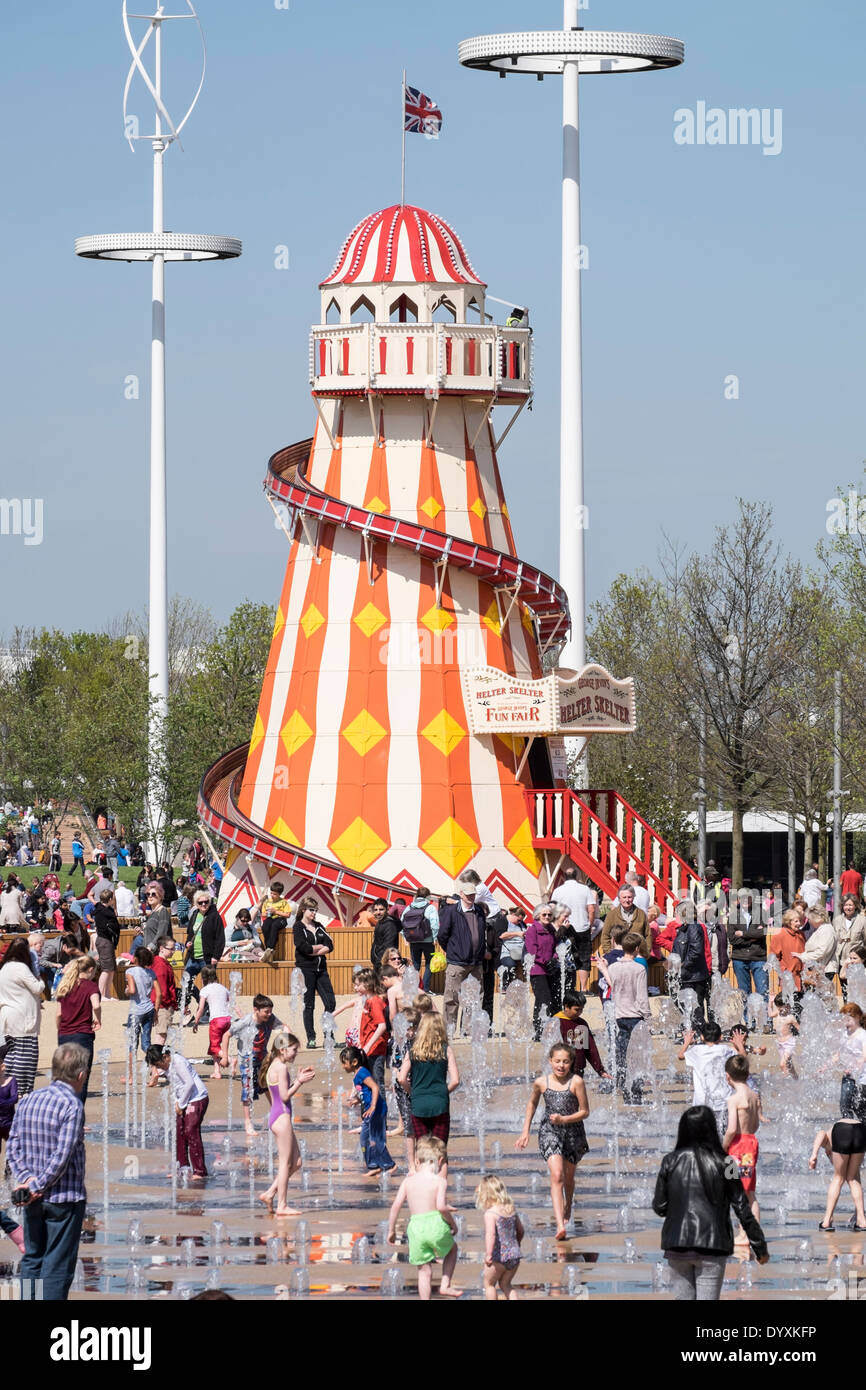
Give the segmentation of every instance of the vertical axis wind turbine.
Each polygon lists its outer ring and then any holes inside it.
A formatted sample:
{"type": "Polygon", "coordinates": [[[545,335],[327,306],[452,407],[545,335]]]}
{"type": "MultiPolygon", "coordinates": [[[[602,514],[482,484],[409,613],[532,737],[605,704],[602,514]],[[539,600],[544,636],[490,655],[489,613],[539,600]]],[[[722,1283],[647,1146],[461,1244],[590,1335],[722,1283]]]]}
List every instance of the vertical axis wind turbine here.
{"type": "Polygon", "coordinates": [[[561,653],[561,664],[579,670],[585,663],[585,539],[581,312],[580,150],[579,133],[579,76],[583,74],[646,71],[671,68],[684,62],[684,46],[679,39],[642,34],[587,31],[578,25],[579,0],[564,0],[563,30],[499,34],[466,39],[459,44],[459,62],[468,68],[498,72],[501,79],[512,73],[534,74],[539,81],[550,74],[563,76],[562,161],[562,291],[560,495],[560,581],[568,596],[571,618],[571,634],[561,653]]]}
{"type": "Polygon", "coordinates": [[[179,136],[197,103],[205,79],[206,49],[201,24],[190,0],[185,13],[167,14],[161,3],[154,14],[128,14],[127,0],[122,1],[122,23],[132,58],[123,93],[124,130],[133,152],[137,139],[151,142],[153,157],[153,221],[151,233],[104,234],[75,238],[75,253],[86,259],[152,262],[152,297],[150,450],[149,641],[148,660],[149,684],[147,825],[147,851],[152,863],[161,859],[167,828],[163,753],[169,682],[167,563],[165,379],[165,262],[170,261],[196,261],[231,259],[241,256],[241,242],[233,237],[172,233],[164,231],[164,153],[174,141],[183,149],[179,136]],[[191,18],[198,28],[202,46],[202,67],[197,89],[183,118],[175,125],[162,99],[162,27],[165,22],[191,18]],[[138,72],[155,106],[154,130],[150,135],[138,134],[136,118],[128,114],[127,106],[131,83],[138,72]],[[142,39],[136,43],[130,28],[129,19],[148,21],[142,39]],[[141,55],[153,40],[153,78],[144,65],[141,55]]]}

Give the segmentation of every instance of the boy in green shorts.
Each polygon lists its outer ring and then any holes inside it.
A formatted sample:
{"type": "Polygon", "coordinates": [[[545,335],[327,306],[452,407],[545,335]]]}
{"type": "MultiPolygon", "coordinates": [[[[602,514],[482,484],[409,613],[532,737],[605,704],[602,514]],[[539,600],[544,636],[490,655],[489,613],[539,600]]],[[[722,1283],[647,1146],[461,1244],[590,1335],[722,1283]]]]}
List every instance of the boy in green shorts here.
{"type": "Polygon", "coordinates": [[[406,1232],[409,1244],[409,1263],[418,1267],[418,1293],[421,1300],[430,1300],[432,1292],[432,1263],[441,1260],[443,1267],[439,1295],[460,1298],[462,1291],[454,1287],[451,1282],[459,1251],[453,1237],[457,1228],[447,1200],[447,1178],[440,1173],[447,1160],[446,1146],[441,1140],[429,1135],[419,1139],[416,1145],[415,1172],[403,1180],[389,1214],[388,1242],[394,1245],[396,1220],[404,1202],[408,1204],[410,1216],[406,1232]]]}

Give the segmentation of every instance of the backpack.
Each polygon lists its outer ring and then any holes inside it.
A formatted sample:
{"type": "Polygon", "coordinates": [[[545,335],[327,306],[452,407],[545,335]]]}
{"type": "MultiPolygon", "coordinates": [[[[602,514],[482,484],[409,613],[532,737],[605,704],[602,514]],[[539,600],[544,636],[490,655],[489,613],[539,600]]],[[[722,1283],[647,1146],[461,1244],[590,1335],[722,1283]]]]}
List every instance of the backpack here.
{"type": "Polygon", "coordinates": [[[425,907],[410,906],[406,909],[402,919],[401,933],[409,944],[417,944],[430,938],[432,934],[432,927],[425,915],[425,907]]]}

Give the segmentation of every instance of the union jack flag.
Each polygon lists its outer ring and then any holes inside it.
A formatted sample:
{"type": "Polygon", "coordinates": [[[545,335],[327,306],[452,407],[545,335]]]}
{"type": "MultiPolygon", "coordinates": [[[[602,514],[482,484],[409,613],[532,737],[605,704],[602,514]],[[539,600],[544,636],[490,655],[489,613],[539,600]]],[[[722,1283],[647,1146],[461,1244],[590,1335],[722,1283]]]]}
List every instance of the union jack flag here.
{"type": "Polygon", "coordinates": [[[430,138],[438,138],[443,122],[442,113],[433,100],[417,89],[404,85],[404,129],[409,132],[420,133],[430,138]]]}

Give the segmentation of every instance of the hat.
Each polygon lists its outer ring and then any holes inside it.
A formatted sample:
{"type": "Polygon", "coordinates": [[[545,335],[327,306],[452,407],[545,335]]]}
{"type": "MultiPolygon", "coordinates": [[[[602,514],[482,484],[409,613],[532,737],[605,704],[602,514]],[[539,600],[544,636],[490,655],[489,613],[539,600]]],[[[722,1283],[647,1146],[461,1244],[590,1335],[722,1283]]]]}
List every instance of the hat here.
{"type": "Polygon", "coordinates": [[[470,881],[462,881],[458,879],[454,884],[454,890],[458,895],[471,896],[475,896],[478,891],[478,886],[470,881]]]}

